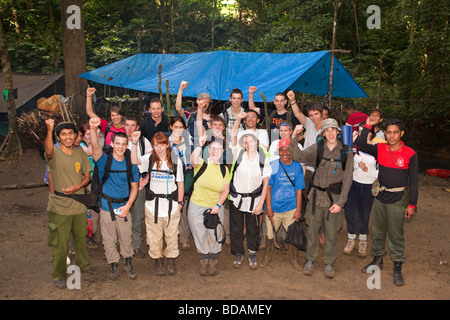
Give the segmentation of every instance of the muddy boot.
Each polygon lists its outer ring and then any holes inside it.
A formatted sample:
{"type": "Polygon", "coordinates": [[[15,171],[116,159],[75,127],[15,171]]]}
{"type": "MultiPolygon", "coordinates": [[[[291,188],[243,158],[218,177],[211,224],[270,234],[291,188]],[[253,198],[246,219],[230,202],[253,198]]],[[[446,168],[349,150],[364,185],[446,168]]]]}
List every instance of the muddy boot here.
{"type": "Polygon", "coordinates": [[[298,254],[299,250],[294,246],[293,245],[289,245],[290,257],[290,261],[296,270],[301,271],[303,270],[303,268],[301,264],[298,260],[298,254]]]}
{"type": "Polygon", "coordinates": [[[209,273],[208,272],[209,259],[200,259],[199,273],[201,276],[205,276],[209,273]]]}
{"type": "Polygon", "coordinates": [[[163,276],[166,275],[166,266],[163,258],[157,258],[159,259],[155,259],[155,265],[156,267],[155,274],[159,276],[163,276]]]}
{"type": "Polygon", "coordinates": [[[404,284],[404,279],[401,271],[402,267],[402,262],[394,262],[393,275],[393,283],[397,286],[403,286],[404,284]]]}
{"type": "Polygon", "coordinates": [[[134,271],[131,263],[132,259],[130,256],[129,258],[125,258],[125,261],[124,268],[127,274],[128,278],[132,280],[136,279],[136,275],[135,271],[134,271]]]}
{"type": "Polygon", "coordinates": [[[118,263],[111,263],[110,266],[109,278],[113,280],[117,279],[118,275],[118,263]]]}
{"type": "Polygon", "coordinates": [[[367,273],[367,270],[371,265],[378,266],[381,270],[383,266],[383,257],[381,256],[374,256],[373,260],[367,265],[365,266],[361,269],[362,273],[367,273]]]}
{"type": "Polygon", "coordinates": [[[168,263],[167,267],[167,271],[169,275],[173,275],[177,273],[175,263],[175,258],[167,258],[168,263]]]}
{"type": "Polygon", "coordinates": [[[264,256],[262,264],[261,262],[261,267],[265,267],[268,266],[268,265],[272,259],[271,254],[272,256],[274,244],[274,239],[270,239],[266,238],[266,243],[264,251],[264,256]]]}
{"type": "Polygon", "coordinates": [[[209,259],[208,270],[208,274],[209,276],[213,276],[217,275],[218,271],[217,267],[218,259],[216,258],[211,258],[209,259]]]}

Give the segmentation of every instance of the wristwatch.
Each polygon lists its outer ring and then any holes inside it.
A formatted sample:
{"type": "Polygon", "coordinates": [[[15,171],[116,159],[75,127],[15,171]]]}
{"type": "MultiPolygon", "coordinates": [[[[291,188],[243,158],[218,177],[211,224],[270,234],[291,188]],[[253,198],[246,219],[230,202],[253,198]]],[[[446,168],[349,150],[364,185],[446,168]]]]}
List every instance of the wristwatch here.
{"type": "Polygon", "coordinates": [[[184,201],[178,201],[178,204],[183,206],[184,205],[184,201]]]}

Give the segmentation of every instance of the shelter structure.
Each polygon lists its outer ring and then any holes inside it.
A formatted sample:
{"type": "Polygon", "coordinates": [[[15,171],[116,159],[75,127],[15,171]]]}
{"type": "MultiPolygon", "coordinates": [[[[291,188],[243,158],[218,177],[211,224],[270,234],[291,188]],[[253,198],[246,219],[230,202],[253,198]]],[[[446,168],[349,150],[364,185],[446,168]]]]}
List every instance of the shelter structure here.
{"type": "MultiPolygon", "coordinates": [[[[97,69],[84,73],[79,76],[90,81],[106,85],[121,87],[144,92],[159,93],[160,88],[162,93],[166,94],[165,80],[169,82],[169,93],[177,93],[181,81],[187,81],[191,84],[183,92],[184,97],[196,97],[199,93],[208,92],[213,100],[225,101],[229,99],[230,92],[234,88],[240,88],[244,94],[244,100],[248,101],[248,86],[256,86],[265,97],[272,99],[276,93],[289,89],[310,94],[324,96],[329,92],[329,84],[331,61],[331,51],[322,51],[306,53],[259,53],[224,51],[215,51],[187,54],[137,54],[97,69]],[[161,74],[158,73],[161,64],[161,74]]],[[[368,96],[352,77],[342,64],[335,57],[333,71],[333,97],[345,97],[352,98],[368,96]]],[[[254,102],[262,102],[263,98],[256,93],[254,102]]]]}

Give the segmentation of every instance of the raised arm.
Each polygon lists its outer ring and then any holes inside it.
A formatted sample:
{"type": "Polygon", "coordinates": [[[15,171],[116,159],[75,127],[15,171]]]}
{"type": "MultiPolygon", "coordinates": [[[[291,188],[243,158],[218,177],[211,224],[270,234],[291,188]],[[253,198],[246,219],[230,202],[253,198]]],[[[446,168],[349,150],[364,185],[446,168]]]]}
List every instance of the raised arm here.
{"type": "Polygon", "coordinates": [[[200,136],[198,140],[199,141],[197,146],[196,146],[191,154],[191,158],[190,159],[192,167],[194,168],[198,167],[200,163],[199,161],[201,152],[202,152],[203,146],[205,143],[207,139],[207,135],[205,134],[204,134],[200,136]]]}
{"type": "Polygon", "coordinates": [[[185,81],[182,81],[180,85],[176,99],[175,108],[180,117],[183,117],[184,113],[184,109],[182,107],[182,102],[183,90],[188,86],[189,82],[185,81]]]}
{"type": "Polygon", "coordinates": [[[288,99],[294,115],[300,123],[304,126],[306,125],[306,117],[300,110],[295,97],[295,94],[291,89],[287,94],[288,99]]]}
{"type": "Polygon", "coordinates": [[[91,137],[92,155],[95,162],[97,162],[103,154],[102,148],[99,143],[99,139],[98,134],[97,127],[100,126],[101,121],[100,118],[91,118],[89,121],[91,137]]]}
{"type": "Polygon", "coordinates": [[[100,118],[94,113],[93,109],[92,102],[92,95],[95,93],[96,89],[91,87],[88,87],[86,91],[86,111],[89,117],[92,118],[100,118]]]}
{"type": "Polygon", "coordinates": [[[138,155],[137,154],[137,145],[139,142],[139,138],[141,134],[141,132],[139,131],[134,131],[132,134],[132,141],[131,156],[131,160],[132,164],[139,165],[143,164],[142,163],[138,155]]]}
{"type": "Polygon", "coordinates": [[[316,165],[317,143],[316,143],[305,149],[301,150],[298,145],[298,138],[301,133],[300,125],[297,125],[293,132],[289,147],[290,153],[292,160],[300,163],[307,164],[315,166],[316,165]]]}
{"type": "Polygon", "coordinates": [[[256,86],[250,86],[249,89],[249,99],[248,103],[249,105],[249,109],[254,110],[259,114],[260,114],[260,108],[256,107],[256,106],[254,102],[254,93],[256,92],[257,88],[256,86]]]}
{"type": "Polygon", "coordinates": [[[247,114],[246,112],[241,112],[238,116],[231,130],[231,134],[230,132],[231,138],[231,143],[233,147],[237,145],[238,143],[237,139],[237,135],[239,131],[240,124],[242,120],[242,119],[246,118],[247,114]]]}
{"type": "Polygon", "coordinates": [[[45,122],[47,129],[47,134],[45,139],[44,144],[45,153],[47,161],[51,160],[53,156],[54,146],[53,139],[54,119],[47,119],[45,122]]]}
{"type": "Polygon", "coordinates": [[[367,153],[377,158],[378,154],[378,148],[377,144],[369,144],[367,143],[367,139],[372,127],[372,123],[371,123],[369,118],[368,118],[361,132],[359,137],[356,141],[357,150],[360,151],[367,153]]]}

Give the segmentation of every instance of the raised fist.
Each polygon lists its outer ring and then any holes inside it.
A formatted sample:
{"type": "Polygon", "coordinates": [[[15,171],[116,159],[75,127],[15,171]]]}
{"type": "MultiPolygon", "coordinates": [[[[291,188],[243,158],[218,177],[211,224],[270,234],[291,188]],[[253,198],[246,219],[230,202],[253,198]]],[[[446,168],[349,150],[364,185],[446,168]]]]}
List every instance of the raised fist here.
{"type": "Polygon", "coordinates": [[[300,125],[296,125],[292,134],[292,137],[296,137],[297,135],[303,131],[303,125],[299,124],[300,125]]]}
{"type": "Polygon", "coordinates": [[[100,126],[101,122],[101,119],[99,118],[90,118],[89,123],[91,129],[95,128],[100,126]]]}
{"type": "Polygon", "coordinates": [[[88,89],[87,87],[86,94],[88,97],[89,97],[93,95],[95,93],[96,89],[91,87],[89,87],[88,89]]]}
{"type": "Polygon", "coordinates": [[[47,125],[47,130],[52,131],[53,131],[54,127],[54,119],[48,118],[50,119],[46,119],[45,121],[46,127],[47,125]]]}
{"type": "Polygon", "coordinates": [[[141,131],[137,130],[133,132],[132,135],[132,141],[136,142],[138,141],[140,136],[141,136],[141,131]]]}
{"type": "Polygon", "coordinates": [[[180,89],[184,90],[189,84],[190,83],[186,81],[182,81],[180,85],[180,89]]]}
{"type": "Polygon", "coordinates": [[[256,86],[250,86],[249,89],[249,93],[252,93],[256,92],[257,88],[256,86]]]}
{"type": "Polygon", "coordinates": [[[291,101],[295,100],[295,94],[291,89],[287,94],[288,99],[291,101]]]}

